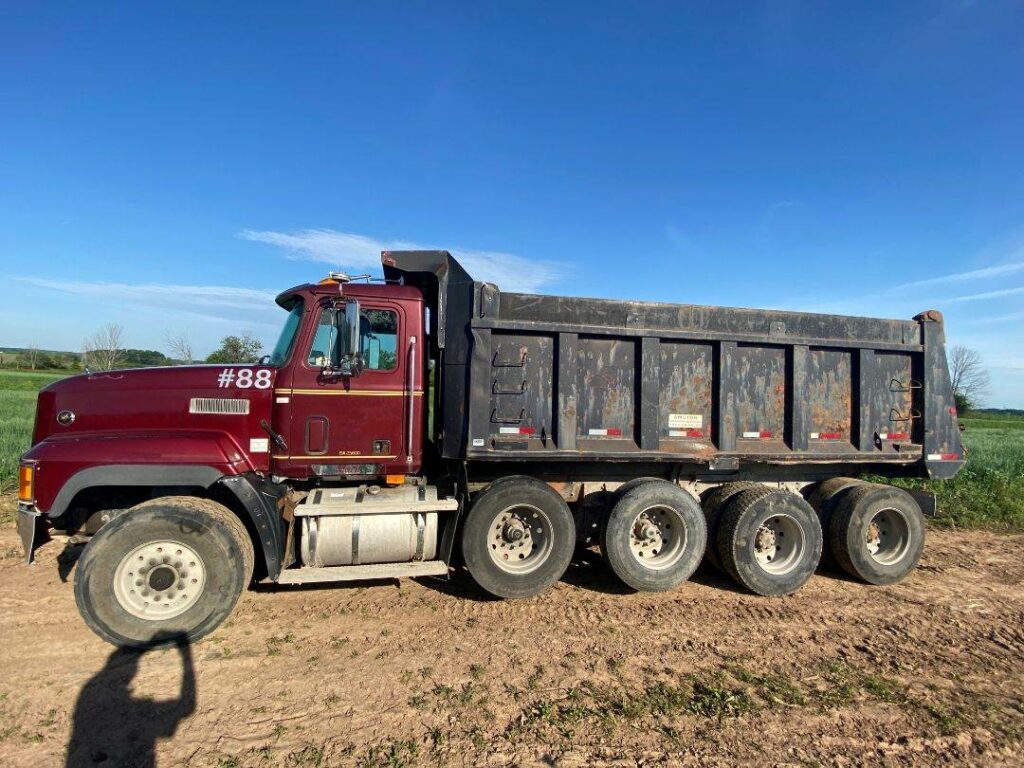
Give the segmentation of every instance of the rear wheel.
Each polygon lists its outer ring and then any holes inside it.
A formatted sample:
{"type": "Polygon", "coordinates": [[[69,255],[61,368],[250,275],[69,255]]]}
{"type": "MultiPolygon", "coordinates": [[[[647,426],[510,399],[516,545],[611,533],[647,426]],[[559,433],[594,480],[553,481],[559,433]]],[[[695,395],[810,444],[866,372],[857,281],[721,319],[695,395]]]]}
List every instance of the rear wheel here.
{"type": "Polygon", "coordinates": [[[77,606],[88,626],[104,640],[122,647],[146,647],[185,638],[192,643],[215,629],[231,612],[253,575],[253,547],[243,524],[230,510],[210,500],[188,497],[166,497],[139,504],[100,528],[86,546],[76,568],[75,593],[77,606]]]}
{"type": "Polygon", "coordinates": [[[606,537],[609,519],[611,512],[616,506],[625,494],[640,486],[648,483],[660,481],[662,479],[648,476],[634,478],[624,483],[613,491],[607,493],[607,502],[605,512],[601,518],[601,524],[597,540],[602,553],[606,552],[606,537]]]}
{"type": "Polygon", "coordinates": [[[863,482],[855,479],[837,476],[811,486],[810,493],[805,497],[818,516],[820,524],[825,537],[822,554],[822,562],[829,565],[834,565],[835,561],[828,533],[830,529],[830,521],[838,504],[848,492],[857,487],[862,486],[863,482]]]}
{"type": "Polygon", "coordinates": [[[779,596],[793,593],[809,579],[817,567],[822,547],[822,532],[816,514],[802,497],[785,491],[763,488],[744,491],[733,498],[724,511],[718,533],[719,556],[727,572],[740,584],[754,593],[769,596],[779,596]]]}
{"type": "Polygon", "coordinates": [[[718,527],[725,507],[737,494],[747,490],[764,489],[765,485],[752,481],[743,481],[722,484],[707,491],[702,495],[701,504],[706,523],[707,535],[706,559],[720,572],[725,570],[718,555],[716,544],[718,527]]]}
{"type": "Polygon", "coordinates": [[[922,553],[924,541],[924,527],[922,514],[916,500],[903,490],[882,485],[865,484],[846,493],[838,505],[830,522],[829,537],[836,561],[849,575],[871,584],[882,585],[895,583],[903,579],[916,567],[922,553]]]}
{"type": "Polygon", "coordinates": [[[634,589],[645,591],[668,590],[689,578],[699,563],[706,545],[706,528],[700,507],[688,493],[672,483],[656,480],[636,485],[623,494],[611,512],[602,549],[612,569],[623,582],[634,589]]]}
{"type": "Polygon", "coordinates": [[[544,483],[526,476],[504,478],[483,490],[473,502],[463,527],[462,546],[465,563],[475,581],[493,595],[504,598],[518,598],[536,595],[554,584],[565,572],[573,554],[575,542],[575,526],[572,514],[563,498],[544,483]]]}

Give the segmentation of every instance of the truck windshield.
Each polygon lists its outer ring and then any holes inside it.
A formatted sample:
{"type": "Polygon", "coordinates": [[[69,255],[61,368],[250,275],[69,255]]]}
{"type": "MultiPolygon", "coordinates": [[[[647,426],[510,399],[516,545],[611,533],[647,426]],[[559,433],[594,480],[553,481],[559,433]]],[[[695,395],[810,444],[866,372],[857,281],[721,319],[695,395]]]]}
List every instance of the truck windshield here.
{"type": "Polygon", "coordinates": [[[288,360],[295,341],[303,313],[304,305],[302,300],[298,300],[291,309],[272,352],[269,357],[268,364],[275,367],[280,367],[288,360]]]}

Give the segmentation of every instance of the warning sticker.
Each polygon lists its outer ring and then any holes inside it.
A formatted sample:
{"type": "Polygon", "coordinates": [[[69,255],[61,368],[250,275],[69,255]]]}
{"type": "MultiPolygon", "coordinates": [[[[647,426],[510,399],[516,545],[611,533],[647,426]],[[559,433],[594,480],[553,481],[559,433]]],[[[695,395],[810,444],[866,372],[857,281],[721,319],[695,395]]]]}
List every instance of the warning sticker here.
{"type": "Polygon", "coordinates": [[[692,428],[699,429],[703,427],[703,414],[689,414],[669,413],[669,427],[673,429],[690,429],[692,428]]]}

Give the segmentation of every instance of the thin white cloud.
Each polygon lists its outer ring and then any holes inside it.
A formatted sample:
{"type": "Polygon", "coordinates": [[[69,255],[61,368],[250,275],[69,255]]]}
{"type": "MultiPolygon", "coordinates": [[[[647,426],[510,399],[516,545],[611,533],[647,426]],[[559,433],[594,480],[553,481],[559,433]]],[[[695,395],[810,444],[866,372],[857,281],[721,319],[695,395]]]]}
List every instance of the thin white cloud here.
{"type": "Polygon", "coordinates": [[[952,283],[956,283],[969,280],[981,280],[1007,276],[1024,272],[1024,261],[1017,261],[1004,264],[991,266],[968,271],[941,276],[902,284],[894,287],[886,292],[893,292],[916,288],[952,283]]]}
{"type": "Polygon", "coordinates": [[[1012,288],[995,290],[991,291],[948,298],[940,300],[936,303],[943,304],[956,303],[983,300],[1000,298],[1024,293],[1024,286],[1012,288]]]}
{"type": "Polygon", "coordinates": [[[280,322],[276,315],[281,310],[274,304],[275,292],[230,286],[205,286],[147,283],[137,284],[97,281],[78,281],[56,280],[34,277],[15,277],[17,281],[42,290],[120,303],[208,322],[278,326],[280,322]]]}
{"type": "Polygon", "coordinates": [[[968,323],[974,325],[987,325],[1020,320],[1024,320],[1024,312],[1011,312],[1011,313],[995,316],[976,318],[969,318],[960,322],[968,323]]]}
{"type": "Polygon", "coordinates": [[[257,306],[274,307],[275,292],[229,286],[201,286],[151,283],[133,284],[99,281],[71,281],[29,277],[16,277],[18,281],[43,289],[85,296],[140,300],[152,300],[197,306],[251,309],[257,306]]]}
{"type": "MultiPolygon", "coordinates": [[[[403,240],[382,240],[362,235],[327,229],[307,229],[289,233],[246,229],[237,234],[242,239],[270,244],[285,250],[288,257],[327,263],[338,267],[375,273],[380,270],[380,251],[399,250],[428,250],[434,247],[403,240]]],[[[530,259],[511,253],[455,248],[447,248],[475,279],[491,282],[508,291],[535,293],[562,277],[564,269],[556,263],[530,259]]]]}

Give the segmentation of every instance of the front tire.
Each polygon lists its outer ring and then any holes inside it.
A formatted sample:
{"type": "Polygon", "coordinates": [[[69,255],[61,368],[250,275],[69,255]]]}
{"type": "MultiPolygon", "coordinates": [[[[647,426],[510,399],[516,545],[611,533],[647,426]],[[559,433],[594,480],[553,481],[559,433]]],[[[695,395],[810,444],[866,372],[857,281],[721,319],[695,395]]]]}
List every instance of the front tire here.
{"type": "Polygon", "coordinates": [[[563,498],[543,482],[523,475],[501,479],[482,491],[473,502],[463,527],[462,546],[464,561],[474,580],[490,594],[503,598],[522,598],[536,595],[553,585],[566,571],[573,555],[576,535],[573,516],[563,498]]]}
{"type": "Polygon", "coordinates": [[[691,495],[668,481],[657,480],[636,485],[622,495],[610,514],[602,548],[610,567],[626,585],[640,591],[663,591],[673,588],[690,577],[702,558],[706,544],[706,527],[702,510],[691,495]]]}
{"type": "Polygon", "coordinates": [[[100,528],[85,548],[77,566],[74,589],[77,606],[87,625],[105,641],[121,647],[145,648],[182,638],[192,643],[213,631],[230,614],[242,592],[251,581],[253,569],[253,547],[243,523],[227,508],[210,500],[191,497],[164,497],[139,504],[100,528]]]}

